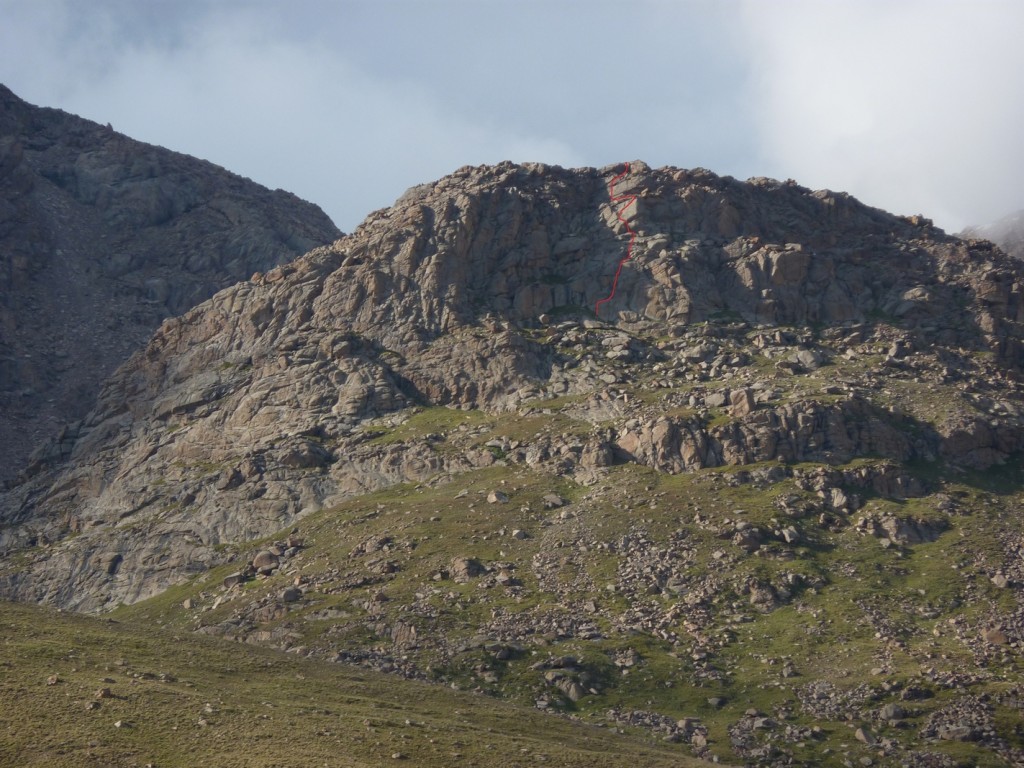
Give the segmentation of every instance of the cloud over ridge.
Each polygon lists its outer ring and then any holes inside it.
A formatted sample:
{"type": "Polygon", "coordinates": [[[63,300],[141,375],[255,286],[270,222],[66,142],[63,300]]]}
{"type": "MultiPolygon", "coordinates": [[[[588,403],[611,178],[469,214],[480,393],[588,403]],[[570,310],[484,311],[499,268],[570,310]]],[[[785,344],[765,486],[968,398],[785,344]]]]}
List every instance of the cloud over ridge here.
{"type": "Polygon", "coordinates": [[[749,0],[632,3],[439,0],[435,2],[213,2],[144,3],[102,0],[86,5],[68,0],[0,0],[0,80],[28,101],[81,114],[140,139],[208,159],[270,187],[283,187],[321,205],[347,231],[371,210],[390,204],[404,189],[465,165],[510,160],[598,166],[636,157],[655,165],[701,166],[740,177],[768,175],[851,192],[868,203],[903,213],[923,213],[951,231],[1024,206],[1024,152],[1017,137],[1024,132],[1024,60],[1012,36],[1024,26],[1024,5],[986,0],[971,4],[925,0],[766,3],[749,0]]]}

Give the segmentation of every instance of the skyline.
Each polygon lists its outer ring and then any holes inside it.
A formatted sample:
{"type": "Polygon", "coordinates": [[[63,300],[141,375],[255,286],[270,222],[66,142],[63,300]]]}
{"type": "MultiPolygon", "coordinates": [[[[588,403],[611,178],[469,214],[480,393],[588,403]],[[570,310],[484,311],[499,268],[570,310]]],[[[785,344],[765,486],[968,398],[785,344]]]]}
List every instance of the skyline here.
{"type": "Polygon", "coordinates": [[[704,167],[724,176],[791,178],[804,186],[849,192],[867,204],[905,215],[921,213],[951,233],[1024,208],[1024,152],[1017,137],[1024,132],[1024,67],[1013,37],[1024,25],[1024,6],[1007,2],[958,3],[929,0],[764,3],[750,0],[614,3],[468,1],[406,2],[242,2],[101,0],[84,6],[71,0],[0,0],[0,80],[27,102],[72,112],[144,141],[207,160],[272,188],[283,188],[321,206],[343,231],[351,231],[369,212],[392,204],[408,187],[439,178],[462,166],[509,161],[597,167],[639,159],[653,166],[704,167]]]}

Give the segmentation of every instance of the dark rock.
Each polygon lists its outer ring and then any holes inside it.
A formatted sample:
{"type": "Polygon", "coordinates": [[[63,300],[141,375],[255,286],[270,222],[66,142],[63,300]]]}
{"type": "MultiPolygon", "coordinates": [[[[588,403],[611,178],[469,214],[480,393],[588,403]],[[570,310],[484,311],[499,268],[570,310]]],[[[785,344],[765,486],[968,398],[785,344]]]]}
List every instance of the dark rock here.
{"type": "Polygon", "coordinates": [[[215,488],[220,491],[232,490],[238,487],[244,482],[244,478],[240,470],[236,468],[222,473],[215,484],[215,488]]]}
{"type": "Polygon", "coordinates": [[[117,552],[104,552],[95,556],[93,560],[95,567],[109,575],[112,575],[116,573],[123,560],[123,556],[117,552]]]}

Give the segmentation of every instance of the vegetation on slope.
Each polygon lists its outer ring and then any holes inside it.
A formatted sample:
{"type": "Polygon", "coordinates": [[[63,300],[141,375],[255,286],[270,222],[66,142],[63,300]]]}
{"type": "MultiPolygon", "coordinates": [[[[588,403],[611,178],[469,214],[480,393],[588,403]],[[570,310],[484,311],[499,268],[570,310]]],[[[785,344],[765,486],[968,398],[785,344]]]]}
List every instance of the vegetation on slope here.
{"type": "Polygon", "coordinates": [[[171,633],[140,624],[64,614],[5,602],[0,607],[0,640],[3,644],[0,680],[0,764],[10,766],[186,767],[247,768],[345,766],[374,766],[405,761],[415,766],[616,766],[631,762],[654,766],[685,765],[674,752],[636,736],[525,711],[489,698],[344,666],[184,633],[171,633]]]}

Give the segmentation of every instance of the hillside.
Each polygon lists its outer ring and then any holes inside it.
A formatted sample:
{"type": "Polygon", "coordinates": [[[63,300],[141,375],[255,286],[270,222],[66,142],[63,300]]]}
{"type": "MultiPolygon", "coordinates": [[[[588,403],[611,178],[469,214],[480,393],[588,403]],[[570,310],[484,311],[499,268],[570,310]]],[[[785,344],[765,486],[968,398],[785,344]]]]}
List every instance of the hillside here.
{"type": "Polygon", "coordinates": [[[677,754],[637,733],[583,725],[528,712],[486,698],[253,648],[240,655],[237,645],[186,635],[173,636],[152,627],[63,615],[24,606],[0,604],[0,636],[4,641],[0,697],[18,705],[0,714],[0,765],[124,768],[149,764],[165,768],[201,766],[267,768],[284,765],[361,767],[395,763],[422,766],[467,765],[505,767],[547,764],[566,766],[616,766],[633,759],[650,766],[689,766],[677,754]]]}
{"type": "Polygon", "coordinates": [[[335,240],[341,234],[317,207],[280,190],[273,192],[212,164],[133,140],[111,129],[60,111],[30,106],[0,84],[0,481],[11,479],[27,465],[31,452],[67,424],[81,419],[92,406],[102,381],[144,343],[164,318],[184,312],[226,286],[301,255],[313,247],[335,240]]]}
{"type": "Polygon", "coordinates": [[[654,169],[635,161],[624,166],[570,170],[538,165],[469,168],[412,190],[338,242],[230,288],[161,328],[106,384],[94,411],[1,500],[2,592],[10,598],[154,623],[489,693],[527,706],[650,732],[688,754],[747,764],[1009,765],[1021,762],[1022,509],[1022,276],[1020,264],[989,243],[951,238],[921,217],[898,218],[844,195],[766,179],[743,182],[702,170],[654,169]]]}

